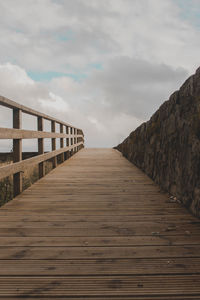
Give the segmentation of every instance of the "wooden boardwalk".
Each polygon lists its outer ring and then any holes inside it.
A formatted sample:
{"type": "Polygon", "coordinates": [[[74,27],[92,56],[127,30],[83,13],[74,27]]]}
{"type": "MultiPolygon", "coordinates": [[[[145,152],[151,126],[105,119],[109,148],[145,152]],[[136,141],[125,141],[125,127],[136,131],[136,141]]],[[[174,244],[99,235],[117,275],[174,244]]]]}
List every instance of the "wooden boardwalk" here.
{"type": "Polygon", "coordinates": [[[113,299],[146,299],[151,300],[160,299],[164,300],[173,299],[200,299],[200,220],[193,217],[183,208],[179,204],[170,202],[168,197],[160,192],[158,187],[146,176],[117,152],[111,149],[84,149],[78,153],[0,209],[0,299],[8,299],[113,299]]]}

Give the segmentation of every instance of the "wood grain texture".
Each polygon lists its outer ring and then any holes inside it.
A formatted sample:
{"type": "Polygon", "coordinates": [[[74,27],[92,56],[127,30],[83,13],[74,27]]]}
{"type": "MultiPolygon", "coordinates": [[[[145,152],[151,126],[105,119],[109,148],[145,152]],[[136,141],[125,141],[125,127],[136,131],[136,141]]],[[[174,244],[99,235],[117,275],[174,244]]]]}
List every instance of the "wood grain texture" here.
{"type": "MultiPolygon", "coordinates": [[[[16,129],[4,128],[0,127],[0,139],[28,139],[47,138],[66,138],[71,137],[71,135],[63,133],[51,132],[44,132],[46,131],[41,132],[37,131],[20,129],[16,129]]],[[[82,136],[83,135],[78,135],[74,136],[73,134],[73,137],[81,138],[82,136]]]]}
{"type": "Polygon", "coordinates": [[[200,220],[192,216],[180,204],[171,202],[168,195],[162,193],[159,188],[143,173],[121,156],[120,152],[110,149],[83,149],[32,186],[0,209],[0,299],[8,299],[103,299],[138,299],[142,300],[195,299],[200,299],[200,220]]]}

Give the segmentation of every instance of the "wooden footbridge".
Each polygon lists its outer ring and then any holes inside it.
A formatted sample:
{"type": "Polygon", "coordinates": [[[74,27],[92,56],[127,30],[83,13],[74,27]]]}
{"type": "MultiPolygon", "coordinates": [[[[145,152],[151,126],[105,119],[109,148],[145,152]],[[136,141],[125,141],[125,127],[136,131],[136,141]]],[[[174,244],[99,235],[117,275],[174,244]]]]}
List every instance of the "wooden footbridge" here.
{"type": "MultiPolygon", "coordinates": [[[[200,299],[200,221],[191,215],[178,203],[172,200],[160,191],[158,186],[151,181],[145,174],[125,159],[118,151],[111,149],[82,149],[83,139],[83,132],[79,129],[73,128],[68,124],[61,124],[61,133],[55,133],[55,122],[60,122],[30,110],[31,114],[38,116],[38,125],[42,124],[41,118],[49,118],[52,123],[53,132],[32,132],[18,128],[6,130],[0,129],[0,138],[14,138],[14,156],[18,162],[0,169],[0,178],[7,176],[14,172],[15,198],[0,209],[0,299],[19,299],[106,299],[175,300],[200,299]],[[39,163],[40,180],[25,191],[21,193],[21,174],[27,164],[39,163]],[[38,143],[40,155],[23,161],[21,159],[21,139],[31,137],[39,138],[38,143]],[[44,169],[42,164],[45,159],[53,159],[55,167],[57,158],[61,153],[64,162],[44,177],[44,169]],[[47,135],[52,139],[53,151],[43,154],[43,139],[47,135]],[[60,149],[55,150],[55,138],[59,136],[61,140],[60,149]],[[68,127],[67,132],[63,134],[63,127],[68,127]],[[66,148],[62,143],[66,137],[66,148]]],[[[2,98],[0,102],[12,108],[19,125],[20,112],[28,109],[6,99],[2,98]]]]}

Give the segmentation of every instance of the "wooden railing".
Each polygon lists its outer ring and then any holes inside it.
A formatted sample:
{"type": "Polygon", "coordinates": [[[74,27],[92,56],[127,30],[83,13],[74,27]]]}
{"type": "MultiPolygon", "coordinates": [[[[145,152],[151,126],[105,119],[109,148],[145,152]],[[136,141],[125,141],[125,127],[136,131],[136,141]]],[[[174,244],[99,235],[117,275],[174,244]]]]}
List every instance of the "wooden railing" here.
{"type": "Polygon", "coordinates": [[[62,162],[81,149],[84,144],[84,135],[81,129],[72,126],[66,123],[19,104],[4,97],[0,96],[0,105],[12,109],[13,113],[13,128],[0,128],[0,139],[13,139],[13,163],[6,166],[0,167],[0,180],[8,176],[13,175],[13,191],[14,197],[22,192],[22,175],[23,171],[33,165],[38,164],[39,170],[39,178],[42,178],[45,174],[44,162],[47,160],[52,159],[54,169],[57,165],[57,156],[60,155],[62,162]],[[38,155],[22,161],[22,139],[38,139],[38,155]],[[37,131],[29,130],[22,130],[22,113],[28,114],[37,117],[37,131]],[[44,153],[44,138],[51,138],[51,152],[44,153]],[[51,122],[51,132],[44,132],[44,120],[47,120],[51,122]],[[60,148],[56,150],[56,138],[60,138],[60,148]],[[60,128],[60,133],[56,133],[56,124],[59,124],[60,128]],[[64,139],[66,139],[66,147],[64,147],[64,139]]]}

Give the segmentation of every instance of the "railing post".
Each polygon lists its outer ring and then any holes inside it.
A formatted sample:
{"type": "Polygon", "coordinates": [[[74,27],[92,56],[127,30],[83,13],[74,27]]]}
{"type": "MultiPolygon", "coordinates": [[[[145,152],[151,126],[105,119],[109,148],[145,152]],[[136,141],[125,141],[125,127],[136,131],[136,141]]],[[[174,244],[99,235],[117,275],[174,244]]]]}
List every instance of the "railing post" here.
{"type": "MultiPolygon", "coordinates": [[[[69,132],[69,146],[71,146],[71,128],[70,126],[68,130],[69,132]]],[[[69,150],[69,158],[71,155],[71,150],[69,150]]]]}
{"type": "MultiPolygon", "coordinates": [[[[66,158],[67,160],[70,156],[70,154],[69,149],[66,153],[66,158]]],[[[69,144],[69,135],[66,139],[66,145],[68,148],[69,144]]],[[[70,135],[69,134],[69,126],[66,126],[66,134],[70,135]]]]}
{"type": "MultiPolygon", "coordinates": [[[[71,126],[70,132],[71,134],[70,145],[73,146],[73,129],[71,126]]],[[[71,155],[73,155],[73,147],[70,152],[71,152],[71,155]]]]}
{"type": "MultiPolygon", "coordinates": [[[[81,150],[80,149],[80,146],[77,146],[77,151],[81,150]]],[[[79,135],[79,129],[77,129],[77,135],[79,135]]],[[[77,143],[79,143],[79,137],[77,137],[77,143]]]]}
{"type": "MultiPolygon", "coordinates": [[[[40,154],[44,154],[44,139],[42,138],[38,138],[38,152],[39,156],[40,154]]],[[[39,178],[43,178],[41,177],[45,176],[45,167],[44,162],[40,162],[42,163],[39,163],[39,178]]],[[[43,119],[42,117],[38,117],[37,119],[37,123],[38,131],[42,131],[44,130],[44,126],[43,123],[44,125],[43,119]]]]}
{"type": "MultiPolygon", "coordinates": [[[[69,137],[67,137],[66,140],[66,146],[69,146],[69,137]]],[[[66,126],[66,134],[69,134],[69,128],[70,127],[66,126]]]]}
{"type": "MultiPolygon", "coordinates": [[[[60,148],[64,148],[64,139],[62,138],[60,138],[60,148]]],[[[65,152],[61,153],[61,162],[64,162],[64,153],[65,152]]],[[[60,133],[63,133],[63,124],[60,124],[60,133]]]]}
{"type": "MultiPolygon", "coordinates": [[[[55,121],[51,121],[51,132],[55,132],[56,130],[56,125],[55,121]]],[[[52,138],[52,151],[56,150],[56,138],[52,138]]],[[[57,156],[53,157],[52,162],[53,164],[53,168],[56,168],[57,166],[57,157],[55,157],[57,156]]]]}
{"type": "MultiPolygon", "coordinates": [[[[74,128],[74,144],[76,145],[77,143],[76,134],[77,136],[77,130],[78,129],[74,128]]],[[[74,152],[77,152],[77,145],[76,147],[75,145],[74,152]]]]}
{"type": "MultiPolygon", "coordinates": [[[[77,138],[78,133],[78,129],[76,129],[76,144],[78,144],[78,136],[77,138]]],[[[79,151],[78,146],[76,146],[77,153],[79,151]]]]}
{"type": "MultiPolygon", "coordinates": [[[[13,139],[13,163],[18,162],[22,160],[22,140],[20,139],[13,139]]],[[[21,193],[22,191],[22,173],[20,172],[13,174],[13,189],[14,197],[21,193]]],[[[21,129],[22,115],[22,111],[19,109],[13,109],[13,128],[17,129],[21,129]]]]}

